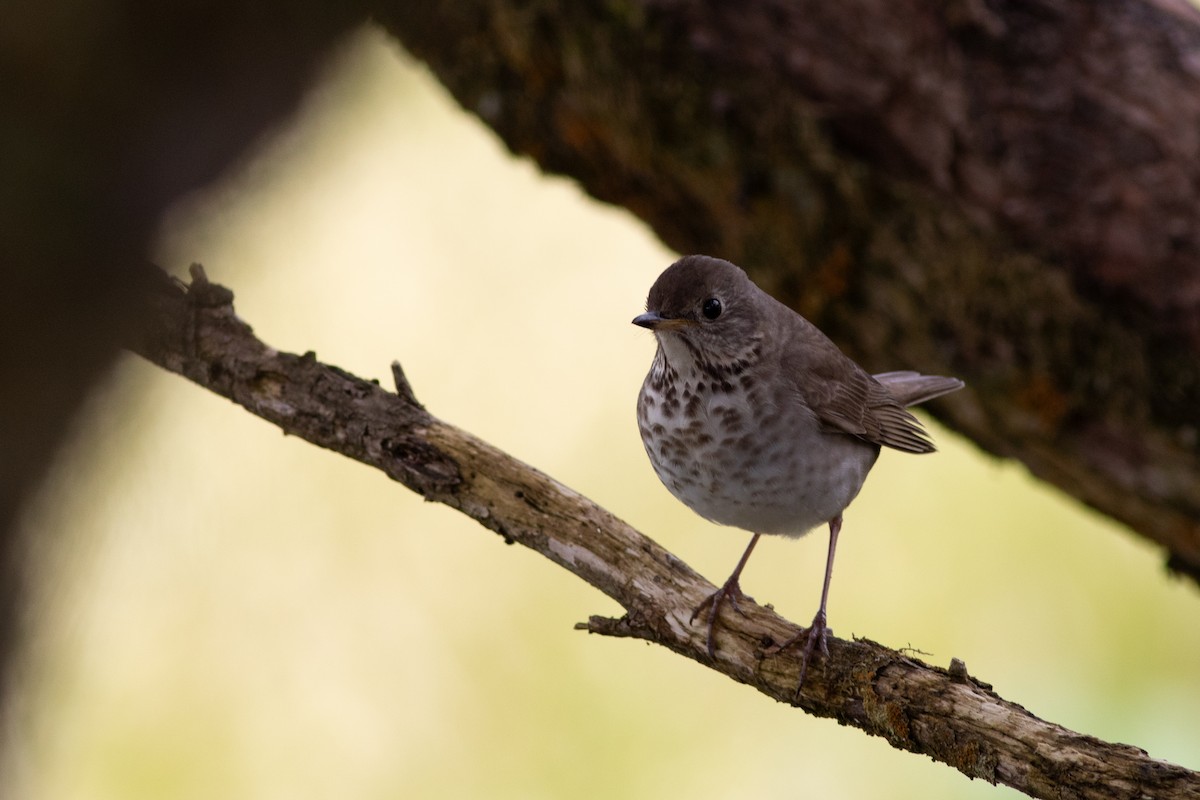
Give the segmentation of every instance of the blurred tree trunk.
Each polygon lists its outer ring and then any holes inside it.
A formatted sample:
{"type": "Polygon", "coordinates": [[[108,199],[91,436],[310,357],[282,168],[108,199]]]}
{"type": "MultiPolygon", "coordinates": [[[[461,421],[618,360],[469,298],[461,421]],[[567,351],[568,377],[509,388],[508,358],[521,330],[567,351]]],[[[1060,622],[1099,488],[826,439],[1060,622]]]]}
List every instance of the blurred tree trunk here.
{"type": "Polygon", "coordinates": [[[0,32],[2,296],[0,314],[3,439],[0,449],[0,656],[10,651],[22,584],[16,520],[91,385],[102,379],[120,340],[140,319],[136,273],[163,209],[172,199],[218,174],[291,109],[321,56],[348,26],[372,13],[428,64],[463,104],[547,170],[573,175],[596,197],[631,208],[676,249],[729,257],[820,325],[869,368],[914,368],[963,376],[972,390],[942,405],[946,422],[993,453],[1020,459],[1037,474],[1161,544],[1175,569],[1200,577],[1200,466],[1196,409],[1200,407],[1200,228],[1195,221],[1200,183],[1200,20],[1182,0],[894,2],[890,0],[516,4],[508,0],[353,5],[333,3],[90,4],[61,0],[9,10],[0,32]]]}
{"type": "MultiPolygon", "coordinates": [[[[437,5],[395,2],[379,14],[385,25],[430,66],[464,106],[494,128],[514,152],[530,155],[547,170],[575,176],[591,194],[637,212],[673,249],[727,257],[815,322],[871,370],[908,368],[963,377],[969,390],[935,404],[943,421],[993,454],[1019,459],[1039,476],[1161,545],[1172,568],[1200,580],[1200,33],[1200,13],[1183,1],[903,0],[606,3],[487,1],[437,5]]],[[[648,284],[661,265],[647,265],[648,284]]]]}
{"type": "Polygon", "coordinates": [[[27,584],[25,542],[19,541],[21,516],[92,387],[104,379],[119,347],[140,324],[143,271],[162,211],[178,196],[209,181],[232,164],[270,127],[281,123],[313,80],[314,69],[338,37],[363,15],[337,3],[291,2],[286,4],[109,2],[48,1],[21,5],[6,2],[0,32],[0,388],[0,678],[10,663],[27,584]]]}

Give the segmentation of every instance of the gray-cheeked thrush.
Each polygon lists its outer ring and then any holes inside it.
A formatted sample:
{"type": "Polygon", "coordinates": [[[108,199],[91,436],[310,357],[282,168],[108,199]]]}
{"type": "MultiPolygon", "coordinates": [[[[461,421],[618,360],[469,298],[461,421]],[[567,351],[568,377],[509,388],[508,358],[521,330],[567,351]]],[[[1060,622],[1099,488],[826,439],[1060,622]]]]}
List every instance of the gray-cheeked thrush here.
{"type": "Polygon", "coordinates": [[[727,582],[694,610],[692,619],[706,614],[708,656],[715,655],[714,630],[722,604],[728,603],[739,611],[739,577],[761,534],[800,536],[827,522],[830,538],[820,606],[809,628],[775,648],[779,651],[805,638],[799,686],[803,683],[815,647],[827,654],[826,607],[835,550],[844,510],[857,495],[882,446],[920,455],[935,450],[919,423],[905,408],[962,388],[962,380],[907,371],[869,375],[810,322],[757,287],[741,269],[727,261],[694,254],[680,259],[661,274],[649,292],[646,311],[632,322],[655,332],[657,351],[638,398],[637,417],[642,440],[655,471],[671,493],[698,514],[713,522],[745,529],[754,535],[727,582]]]}

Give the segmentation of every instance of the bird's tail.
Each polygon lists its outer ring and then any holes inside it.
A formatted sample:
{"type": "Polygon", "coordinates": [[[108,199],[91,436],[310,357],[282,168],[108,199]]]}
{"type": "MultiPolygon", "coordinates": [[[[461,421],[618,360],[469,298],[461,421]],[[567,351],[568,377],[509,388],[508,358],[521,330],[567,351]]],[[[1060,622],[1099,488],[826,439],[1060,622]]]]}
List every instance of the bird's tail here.
{"type": "Polygon", "coordinates": [[[905,407],[913,406],[963,388],[965,384],[959,379],[949,377],[926,375],[913,371],[897,371],[878,374],[873,376],[905,407]]]}

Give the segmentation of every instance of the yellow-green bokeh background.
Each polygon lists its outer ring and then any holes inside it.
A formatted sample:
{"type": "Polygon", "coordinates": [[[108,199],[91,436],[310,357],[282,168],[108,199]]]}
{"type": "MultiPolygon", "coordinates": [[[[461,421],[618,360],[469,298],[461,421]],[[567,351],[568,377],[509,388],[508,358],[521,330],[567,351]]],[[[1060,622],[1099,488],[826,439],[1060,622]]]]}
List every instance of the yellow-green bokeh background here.
{"type": "MultiPolygon", "coordinates": [[[[289,437],[227,402],[130,355],[101,394],[31,519],[42,574],[0,792],[18,798],[595,798],[1016,797],[827,720],[815,720],[652,645],[589,636],[571,628],[592,613],[617,613],[615,604],[561,569],[359,465],[289,437]]],[[[747,536],[703,522],[673,500],[654,477],[638,441],[632,405],[653,351],[652,337],[630,324],[656,274],[674,259],[637,220],[516,158],[384,36],[370,32],[350,42],[295,120],[220,183],[179,206],[165,225],[159,259],[181,275],[192,260],[236,291],[238,311],[266,342],[387,382],[392,358],[402,361],[419,397],[436,414],[500,446],[600,502],[718,581],[732,568],[747,536]]],[[[1165,575],[1160,555],[1136,537],[934,426],[941,453],[924,459],[886,453],[846,518],[829,610],[835,632],[919,649],[936,665],[958,657],[1005,696],[1071,729],[1144,747],[1153,755],[1200,770],[1200,592],[1165,575]]],[[[799,622],[809,619],[817,600],[826,541],[821,533],[797,542],[767,540],[743,577],[748,592],[799,622]]]]}

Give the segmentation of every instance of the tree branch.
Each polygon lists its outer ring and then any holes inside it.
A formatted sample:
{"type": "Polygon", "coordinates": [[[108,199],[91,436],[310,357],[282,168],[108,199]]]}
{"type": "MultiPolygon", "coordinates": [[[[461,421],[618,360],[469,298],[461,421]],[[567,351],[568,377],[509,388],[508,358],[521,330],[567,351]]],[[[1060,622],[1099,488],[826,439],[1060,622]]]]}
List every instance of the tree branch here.
{"type": "Polygon", "coordinates": [[[802,695],[795,696],[799,662],[793,653],[765,655],[767,647],[792,635],[798,626],[747,600],[744,615],[723,616],[717,657],[707,658],[703,629],[689,623],[690,610],[715,588],[675,556],[591,501],[472,435],[437,419],[419,404],[398,363],[393,365],[396,393],[318,361],[313,353],[295,355],[268,348],[234,312],[232,291],[208,281],[197,264],[190,288],[163,276],[152,298],[148,334],[132,348],[149,360],[235,402],[291,434],[374,467],[426,498],[453,507],[506,538],[540,553],[615,599],[627,612],[619,619],[596,617],[577,626],[599,634],[640,638],[662,645],[778,700],[886,739],[896,748],[930,756],[974,778],[1005,784],[1034,797],[1112,798],[1121,797],[1200,798],[1200,774],[1150,757],[1138,748],[1102,742],[1037,718],[970,676],[960,660],[943,670],[871,641],[830,638],[830,656],[809,673],[802,695]]]}

